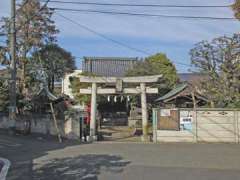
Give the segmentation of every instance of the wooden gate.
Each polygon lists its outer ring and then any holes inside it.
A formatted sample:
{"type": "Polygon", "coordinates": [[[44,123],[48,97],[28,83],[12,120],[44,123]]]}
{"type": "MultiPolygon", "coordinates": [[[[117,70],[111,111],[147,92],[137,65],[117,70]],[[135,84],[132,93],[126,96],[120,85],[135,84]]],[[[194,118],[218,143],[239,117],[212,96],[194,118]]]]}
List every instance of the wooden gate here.
{"type": "Polygon", "coordinates": [[[162,110],[158,111],[158,117],[159,121],[158,119],[157,129],[160,130],[176,130],[176,131],[180,130],[180,117],[179,110],[177,109],[160,109],[162,110]]]}

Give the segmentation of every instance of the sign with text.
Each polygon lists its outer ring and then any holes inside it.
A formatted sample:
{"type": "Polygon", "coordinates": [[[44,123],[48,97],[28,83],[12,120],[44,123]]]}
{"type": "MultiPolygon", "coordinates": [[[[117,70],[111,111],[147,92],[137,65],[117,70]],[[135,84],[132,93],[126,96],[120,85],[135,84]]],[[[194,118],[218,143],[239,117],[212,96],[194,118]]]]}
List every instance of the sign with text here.
{"type": "Polygon", "coordinates": [[[122,92],[123,90],[123,83],[122,79],[117,79],[116,82],[116,92],[122,92]]]}

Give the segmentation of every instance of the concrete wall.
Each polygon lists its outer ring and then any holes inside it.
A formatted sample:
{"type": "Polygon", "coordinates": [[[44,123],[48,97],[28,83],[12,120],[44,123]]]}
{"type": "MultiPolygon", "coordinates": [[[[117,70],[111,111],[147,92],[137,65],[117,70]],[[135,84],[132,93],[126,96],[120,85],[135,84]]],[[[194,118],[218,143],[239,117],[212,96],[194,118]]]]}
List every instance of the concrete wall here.
{"type": "Polygon", "coordinates": [[[80,137],[80,121],[79,123],[80,117],[81,115],[77,112],[76,112],[65,116],[64,128],[65,136],[66,138],[71,139],[79,139],[80,137]]]}
{"type": "MultiPolygon", "coordinates": [[[[192,126],[192,130],[169,131],[163,130],[159,130],[155,127],[153,127],[154,131],[154,138],[156,142],[224,142],[239,143],[240,131],[239,126],[240,128],[240,111],[234,110],[228,109],[230,110],[224,109],[197,109],[197,111],[193,111],[192,109],[186,110],[187,109],[180,109],[180,115],[183,110],[185,115],[187,111],[193,117],[192,126]]],[[[160,120],[157,116],[161,113],[153,113],[153,119],[160,120]]],[[[152,111],[160,111],[159,109],[155,109],[152,111]]],[[[156,121],[153,125],[157,124],[156,121]]]]}
{"type": "Polygon", "coordinates": [[[197,139],[198,141],[209,142],[236,142],[236,138],[238,133],[239,133],[236,127],[236,125],[235,121],[237,121],[236,114],[239,112],[229,111],[197,111],[197,139]]]}
{"type": "MultiPolygon", "coordinates": [[[[57,135],[56,127],[55,126],[51,114],[41,115],[43,114],[36,114],[32,115],[18,116],[17,119],[16,128],[19,130],[24,130],[25,125],[27,121],[31,121],[31,133],[37,133],[47,135],[57,135]]],[[[65,119],[59,120],[61,119],[57,119],[58,127],[60,130],[61,136],[64,137],[71,139],[77,139],[80,137],[79,122],[79,118],[80,116],[78,112],[76,112],[65,116],[65,119]]],[[[11,126],[10,125],[8,118],[8,114],[6,114],[0,113],[0,129],[7,129],[11,126]]]]}

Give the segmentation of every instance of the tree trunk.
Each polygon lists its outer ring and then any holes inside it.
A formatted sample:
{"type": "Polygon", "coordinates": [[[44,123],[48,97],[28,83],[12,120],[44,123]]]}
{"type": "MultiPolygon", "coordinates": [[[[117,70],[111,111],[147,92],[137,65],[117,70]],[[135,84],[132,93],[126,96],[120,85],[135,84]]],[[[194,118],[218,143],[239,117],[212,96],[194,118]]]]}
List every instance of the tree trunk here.
{"type": "Polygon", "coordinates": [[[191,94],[193,102],[193,107],[194,111],[196,111],[197,105],[195,97],[195,92],[193,91],[192,90],[191,94]]]}

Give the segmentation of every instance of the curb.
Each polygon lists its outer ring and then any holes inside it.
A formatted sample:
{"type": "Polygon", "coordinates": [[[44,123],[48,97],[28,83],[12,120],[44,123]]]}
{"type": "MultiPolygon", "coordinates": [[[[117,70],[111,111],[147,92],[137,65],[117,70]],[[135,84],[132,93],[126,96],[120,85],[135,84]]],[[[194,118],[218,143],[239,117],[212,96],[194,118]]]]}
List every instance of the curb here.
{"type": "Polygon", "coordinates": [[[1,167],[0,176],[0,180],[6,180],[6,175],[7,177],[8,170],[11,164],[9,160],[2,158],[0,158],[0,163],[4,164],[3,165],[2,169],[1,167]]]}
{"type": "Polygon", "coordinates": [[[129,141],[125,141],[127,142],[121,141],[96,141],[92,143],[97,144],[155,144],[157,143],[150,142],[146,142],[140,141],[138,142],[134,141],[136,142],[132,141],[133,142],[129,141]]]}

